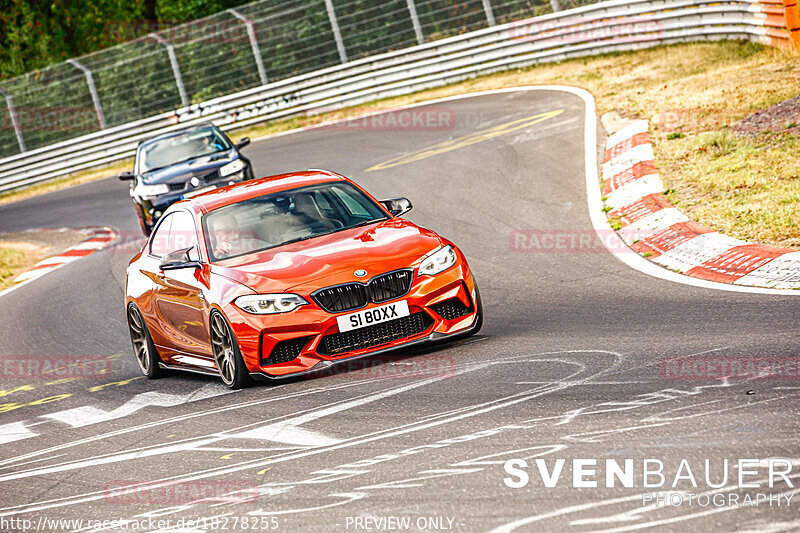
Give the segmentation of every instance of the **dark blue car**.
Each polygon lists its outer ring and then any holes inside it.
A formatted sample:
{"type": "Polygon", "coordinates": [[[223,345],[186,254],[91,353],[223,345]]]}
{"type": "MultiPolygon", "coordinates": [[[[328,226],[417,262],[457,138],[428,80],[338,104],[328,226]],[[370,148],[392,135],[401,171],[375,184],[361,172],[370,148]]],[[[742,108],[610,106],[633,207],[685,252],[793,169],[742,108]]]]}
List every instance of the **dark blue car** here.
{"type": "Polygon", "coordinates": [[[240,149],[249,143],[249,138],[242,138],[234,145],[223,131],[212,124],[206,124],[168,133],[141,142],[137,148],[133,172],[123,172],[118,179],[131,181],[130,194],[143,232],[148,235],[163,212],[174,202],[215,188],[254,178],[251,162],[240,153],[240,149]]]}

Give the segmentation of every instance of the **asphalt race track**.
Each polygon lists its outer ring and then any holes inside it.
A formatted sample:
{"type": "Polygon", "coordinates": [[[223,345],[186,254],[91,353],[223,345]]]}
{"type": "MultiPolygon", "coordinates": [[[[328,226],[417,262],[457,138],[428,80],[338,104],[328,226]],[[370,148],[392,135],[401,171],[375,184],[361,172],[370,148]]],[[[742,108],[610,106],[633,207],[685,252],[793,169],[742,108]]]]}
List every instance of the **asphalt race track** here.
{"type": "MultiPolygon", "coordinates": [[[[692,381],[664,375],[662,359],[686,356],[767,357],[798,355],[798,298],[718,291],[668,282],[630,269],[603,248],[524,253],[511,246],[515,230],[537,230],[545,234],[593,232],[587,208],[584,168],[584,102],[576,96],[560,91],[529,91],[477,96],[432,104],[428,110],[454,117],[456,126],[430,128],[376,127],[355,122],[266,139],[245,149],[259,176],[306,168],[330,168],[355,179],[377,197],[408,196],[415,206],[407,217],[452,239],[464,249],[480,285],[486,317],[481,334],[463,341],[394,353],[365,368],[229,393],[218,379],[179,373],[153,382],[140,378],[130,345],[123,307],[124,269],[132,253],[129,248],[106,250],[70,264],[0,298],[0,356],[45,356],[111,357],[114,371],[104,379],[2,379],[0,386],[0,520],[143,520],[144,531],[246,530],[313,531],[400,530],[505,531],[795,531],[800,529],[797,490],[780,479],[768,487],[767,458],[790,458],[795,467],[789,478],[796,486],[800,476],[800,386],[795,379],[692,381]],[[183,480],[193,487],[242,489],[240,497],[197,502],[163,487],[183,480]],[[634,487],[605,488],[605,459],[634,460],[634,487]],[[685,498],[680,505],[658,505],[644,498],[655,492],[725,497],[726,506],[685,498]],[[597,459],[596,487],[573,487],[573,459],[597,459]],[[531,481],[523,488],[506,487],[504,461],[526,458],[531,481]],[[643,487],[642,467],[644,459],[662,460],[666,483],[660,488],[643,487]],[[758,459],[757,488],[736,489],[739,459],[758,459]],[[533,459],[542,458],[550,471],[558,458],[567,460],[556,487],[545,487],[533,459]],[[729,459],[728,485],[714,490],[704,480],[704,461],[709,459],[712,483],[722,479],[722,459],[729,459]],[[771,504],[731,506],[728,496],[772,495],[771,504]],[[671,487],[682,459],[688,460],[699,488],[684,480],[671,487]],[[139,482],[139,492],[111,497],[106,489],[139,482]],[[204,528],[178,526],[178,520],[209,519],[204,528]],[[146,522],[150,516],[171,522],[146,522]]],[[[109,225],[128,237],[138,231],[126,184],[111,178],[0,207],[0,231],[63,226],[109,225]]],[[[0,522],[0,531],[23,530],[19,522],[0,522]]],[[[65,530],[117,531],[72,525],[65,530]]]]}

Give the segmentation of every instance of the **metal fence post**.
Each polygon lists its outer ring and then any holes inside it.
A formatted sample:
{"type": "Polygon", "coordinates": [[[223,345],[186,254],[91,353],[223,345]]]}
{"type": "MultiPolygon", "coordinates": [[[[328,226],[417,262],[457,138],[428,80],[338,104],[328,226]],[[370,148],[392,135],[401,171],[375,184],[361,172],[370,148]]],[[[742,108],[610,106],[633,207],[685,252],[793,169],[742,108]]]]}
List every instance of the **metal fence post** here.
{"type": "Polygon", "coordinates": [[[99,124],[101,129],[106,129],[106,124],[103,111],[92,73],[89,69],[74,59],[68,59],[67,62],[83,72],[87,82],[92,100],[95,108],[99,124]]]}
{"type": "Polygon", "coordinates": [[[342,38],[339,26],[336,17],[332,0],[325,0],[326,9],[334,36],[341,62],[344,63],[348,61],[345,47],[342,38]]]}
{"type": "Polygon", "coordinates": [[[560,4],[560,0],[550,0],[550,2],[551,8],[553,12],[557,12],[561,10],[560,4]]]}
{"type": "Polygon", "coordinates": [[[228,12],[245,24],[246,29],[258,71],[259,77],[262,85],[266,85],[268,81],[262,58],[258,44],[253,22],[234,9],[227,9],[228,12]]]}
{"type": "Polygon", "coordinates": [[[414,0],[407,0],[407,5],[418,44],[423,44],[424,38],[415,5],[414,0]]]}
{"type": "Polygon", "coordinates": [[[490,0],[482,0],[483,7],[488,24],[490,27],[496,25],[496,22],[490,0]]]}
{"type": "Polygon", "coordinates": [[[22,133],[18,118],[14,107],[11,95],[0,88],[0,95],[3,95],[6,101],[10,116],[15,132],[18,144],[21,152],[25,152],[26,150],[22,133]]]}
{"type": "Polygon", "coordinates": [[[148,35],[161,44],[164,45],[167,51],[179,93],[183,108],[189,106],[189,102],[181,74],[178,62],[172,45],[163,37],[156,33],[152,33],[148,35]]]}

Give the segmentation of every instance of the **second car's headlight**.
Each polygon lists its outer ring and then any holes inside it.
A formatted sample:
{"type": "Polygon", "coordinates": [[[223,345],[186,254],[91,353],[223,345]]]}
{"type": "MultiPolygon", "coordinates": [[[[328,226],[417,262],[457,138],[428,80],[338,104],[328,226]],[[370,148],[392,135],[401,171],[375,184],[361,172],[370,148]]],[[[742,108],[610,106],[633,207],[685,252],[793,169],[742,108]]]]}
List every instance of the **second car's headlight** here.
{"type": "Polygon", "coordinates": [[[457,259],[456,253],[452,247],[448,245],[441,248],[424,259],[419,267],[419,275],[435,275],[449,268],[455,264],[457,259]]]}
{"type": "Polygon", "coordinates": [[[168,193],[170,189],[167,184],[160,184],[148,185],[140,183],[135,186],[133,193],[139,196],[146,197],[150,197],[168,193]]]}
{"type": "Polygon", "coordinates": [[[220,176],[225,177],[240,171],[245,167],[244,163],[241,159],[237,159],[225,165],[220,168],[220,176]]]}
{"type": "Polygon", "coordinates": [[[257,314],[272,314],[290,312],[302,305],[309,304],[306,300],[300,296],[295,294],[269,294],[247,295],[237,298],[234,302],[237,306],[248,313],[257,314]]]}

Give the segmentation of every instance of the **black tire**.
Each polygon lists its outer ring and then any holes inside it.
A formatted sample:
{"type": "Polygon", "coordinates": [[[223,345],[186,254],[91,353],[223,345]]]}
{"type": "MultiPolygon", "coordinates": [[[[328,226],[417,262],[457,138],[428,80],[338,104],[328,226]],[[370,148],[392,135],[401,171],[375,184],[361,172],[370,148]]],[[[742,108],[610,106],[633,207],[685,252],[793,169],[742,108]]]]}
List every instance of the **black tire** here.
{"type": "Polygon", "coordinates": [[[221,313],[214,311],[210,317],[210,334],[213,356],[222,380],[230,389],[240,389],[252,385],[252,379],[244,362],[235,337],[227,321],[221,313]]]}
{"type": "Polygon", "coordinates": [[[144,375],[150,379],[155,379],[164,375],[164,371],[159,364],[162,361],[155,347],[143,316],[138,308],[135,304],[131,303],[128,307],[127,312],[128,325],[135,356],[140,369],[144,375]]]}
{"type": "Polygon", "coordinates": [[[477,315],[475,327],[464,336],[470,336],[474,335],[480,331],[482,327],[483,321],[483,311],[482,302],[479,289],[477,283],[473,278],[475,284],[476,300],[476,305],[477,315]]]}

